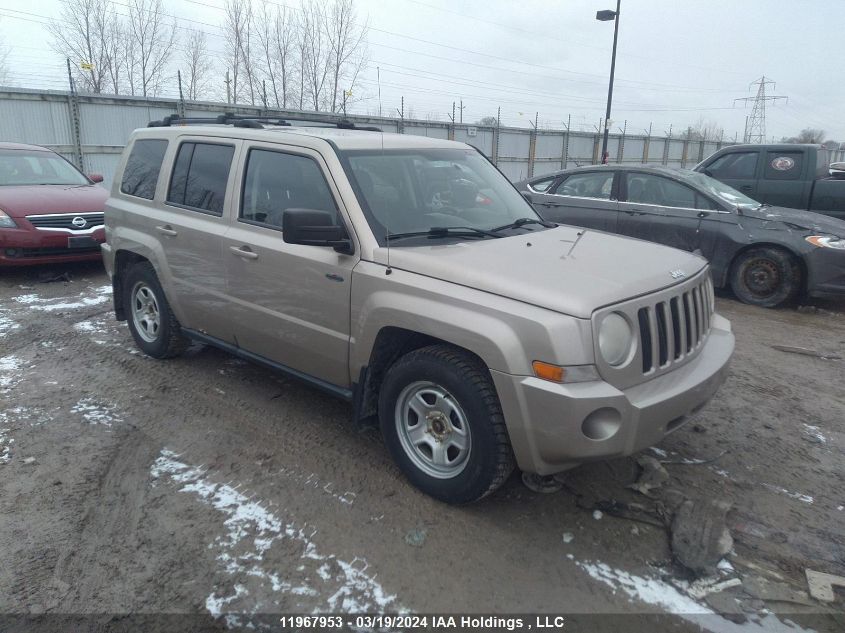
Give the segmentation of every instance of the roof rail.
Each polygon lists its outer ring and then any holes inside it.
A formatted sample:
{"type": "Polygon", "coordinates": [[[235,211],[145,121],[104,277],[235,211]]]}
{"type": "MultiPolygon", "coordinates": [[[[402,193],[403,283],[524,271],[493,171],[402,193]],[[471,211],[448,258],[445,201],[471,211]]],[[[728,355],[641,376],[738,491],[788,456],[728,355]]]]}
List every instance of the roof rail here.
{"type": "Polygon", "coordinates": [[[373,126],[357,126],[346,118],[340,119],[330,115],[323,117],[316,116],[292,117],[238,115],[228,112],[214,117],[181,117],[177,114],[171,114],[160,120],[150,121],[147,127],[169,127],[177,125],[198,125],[207,124],[230,125],[240,127],[260,129],[264,128],[263,123],[278,126],[291,126],[290,121],[322,123],[335,126],[340,129],[382,132],[381,128],[373,126]]]}

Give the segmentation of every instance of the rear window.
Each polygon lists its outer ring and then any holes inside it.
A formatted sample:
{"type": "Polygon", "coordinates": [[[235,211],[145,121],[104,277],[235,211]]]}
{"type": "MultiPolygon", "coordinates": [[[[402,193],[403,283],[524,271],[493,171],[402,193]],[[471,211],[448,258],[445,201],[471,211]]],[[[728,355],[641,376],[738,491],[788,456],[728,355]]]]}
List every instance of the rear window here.
{"type": "Polygon", "coordinates": [[[186,142],[181,144],[175,161],[167,198],[167,202],[216,215],[222,215],[227,183],[234,150],[232,145],[186,142]]]}
{"type": "Polygon", "coordinates": [[[154,196],[159,174],[168,142],[161,139],[142,139],[134,142],[122,176],[120,191],[126,194],[151,200],[154,196]]]}
{"type": "Polygon", "coordinates": [[[768,151],[764,177],[769,180],[798,180],[802,173],[804,153],[800,152],[776,152],[768,151]]]}

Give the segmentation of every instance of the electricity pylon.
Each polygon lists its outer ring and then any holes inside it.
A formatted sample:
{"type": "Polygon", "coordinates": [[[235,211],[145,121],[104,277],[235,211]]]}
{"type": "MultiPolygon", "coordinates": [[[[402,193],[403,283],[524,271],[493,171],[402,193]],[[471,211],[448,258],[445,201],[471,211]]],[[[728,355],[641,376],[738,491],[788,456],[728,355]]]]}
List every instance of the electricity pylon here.
{"type": "Polygon", "coordinates": [[[767,80],[764,76],[759,79],[751,83],[749,87],[756,85],[758,86],[757,93],[755,97],[738,98],[734,100],[734,105],[738,100],[747,103],[753,100],[753,105],[751,115],[747,118],[744,136],[744,142],[760,144],[764,143],[766,138],[766,102],[775,102],[780,99],[788,100],[788,96],[783,96],[767,95],[767,86],[772,86],[772,90],[776,86],[775,81],[767,80]]]}

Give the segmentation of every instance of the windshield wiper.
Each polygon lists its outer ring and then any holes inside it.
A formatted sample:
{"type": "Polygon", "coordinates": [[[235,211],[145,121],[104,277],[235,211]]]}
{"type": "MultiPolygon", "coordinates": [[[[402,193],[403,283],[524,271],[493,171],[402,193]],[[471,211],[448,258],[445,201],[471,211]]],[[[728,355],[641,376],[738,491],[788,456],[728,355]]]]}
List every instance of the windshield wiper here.
{"type": "Polygon", "coordinates": [[[516,220],[511,223],[490,229],[493,231],[499,231],[514,228],[519,228],[529,224],[539,224],[546,228],[553,228],[557,226],[557,224],[546,221],[528,217],[524,217],[516,220]]]}
{"type": "Polygon", "coordinates": [[[484,236],[498,238],[505,237],[494,230],[486,230],[473,227],[453,227],[432,227],[423,231],[406,232],[390,234],[385,235],[388,240],[393,240],[414,237],[444,238],[449,237],[480,237],[484,236]]]}

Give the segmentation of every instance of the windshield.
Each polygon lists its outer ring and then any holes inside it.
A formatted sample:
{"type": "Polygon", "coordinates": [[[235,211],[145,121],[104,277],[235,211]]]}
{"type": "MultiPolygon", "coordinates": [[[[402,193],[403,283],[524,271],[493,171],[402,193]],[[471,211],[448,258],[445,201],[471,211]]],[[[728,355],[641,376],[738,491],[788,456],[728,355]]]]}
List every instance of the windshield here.
{"type": "Polygon", "coordinates": [[[0,186],[41,185],[86,185],[90,183],[86,177],[61,156],[48,151],[12,150],[0,150],[0,186]]]}
{"type": "MultiPolygon", "coordinates": [[[[433,228],[459,227],[488,231],[523,218],[540,219],[531,206],[495,167],[476,150],[468,149],[418,149],[347,151],[343,153],[344,165],[374,234],[381,245],[386,245],[385,235],[428,231],[433,228]]],[[[537,223],[509,229],[520,232],[544,229],[537,223]]],[[[412,240],[401,243],[405,245],[420,242],[412,240]]]]}
{"type": "Polygon", "coordinates": [[[747,196],[735,189],[714,178],[698,172],[690,171],[681,173],[684,178],[705,192],[732,206],[747,209],[755,209],[761,206],[759,202],[747,196]]]}

